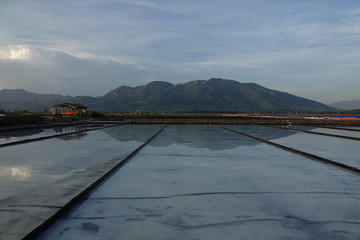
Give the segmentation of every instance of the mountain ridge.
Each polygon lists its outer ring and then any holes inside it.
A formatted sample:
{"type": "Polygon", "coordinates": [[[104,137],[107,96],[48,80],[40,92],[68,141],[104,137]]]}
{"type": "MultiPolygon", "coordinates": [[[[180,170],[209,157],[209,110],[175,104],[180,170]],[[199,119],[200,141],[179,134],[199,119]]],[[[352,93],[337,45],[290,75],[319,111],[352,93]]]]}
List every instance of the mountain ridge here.
{"type": "Polygon", "coordinates": [[[329,104],[328,105],[335,108],[339,109],[348,110],[360,109],[360,100],[358,99],[351,99],[353,100],[345,101],[340,101],[329,104]]]}
{"type": "Polygon", "coordinates": [[[174,84],[163,81],[154,81],[147,84],[134,87],[122,86],[112,90],[100,97],[82,96],[73,97],[56,94],[36,94],[25,91],[17,90],[13,90],[14,94],[9,94],[9,90],[0,90],[0,100],[7,109],[12,108],[19,110],[26,107],[34,109],[34,104],[37,109],[49,108],[56,104],[64,102],[82,103],[97,111],[106,111],[129,112],[137,109],[145,112],[154,111],[264,111],[273,111],[295,109],[302,111],[313,111],[317,112],[334,110],[333,108],[321,103],[284,92],[263,87],[255,83],[243,83],[233,80],[218,78],[212,78],[207,80],[195,80],[184,83],[174,84]],[[27,104],[16,104],[16,99],[26,99],[27,104]],[[13,104],[6,104],[14,100],[13,104]]]}

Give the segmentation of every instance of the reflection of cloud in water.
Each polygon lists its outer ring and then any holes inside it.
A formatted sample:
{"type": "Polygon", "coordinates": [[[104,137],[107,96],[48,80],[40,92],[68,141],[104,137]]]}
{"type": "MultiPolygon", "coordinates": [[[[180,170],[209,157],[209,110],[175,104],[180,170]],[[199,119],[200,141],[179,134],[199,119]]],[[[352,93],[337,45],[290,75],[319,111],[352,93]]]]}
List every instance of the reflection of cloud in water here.
{"type": "MultiPolygon", "coordinates": [[[[174,143],[194,148],[206,148],[212,150],[232,149],[241,146],[253,146],[259,144],[260,142],[250,138],[242,136],[220,128],[212,126],[168,126],[163,133],[148,144],[155,147],[160,147],[172,145],[174,143]]],[[[144,142],[149,136],[149,131],[154,129],[147,125],[141,126],[128,126],[113,128],[103,129],[104,132],[116,139],[122,142],[133,141],[144,142]]],[[[283,131],[276,129],[264,127],[260,128],[250,126],[244,129],[244,132],[251,134],[251,128],[256,136],[268,140],[285,137],[295,134],[295,132],[289,131],[283,131]]]]}
{"type": "Polygon", "coordinates": [[[13,180],[26,180],[26,179],[31,177],[31,172],[30,168],[26,167],[15,167],[11,166],[9,167],[0,167],[0,177],[3,177],[10,178],[13,180]]]}

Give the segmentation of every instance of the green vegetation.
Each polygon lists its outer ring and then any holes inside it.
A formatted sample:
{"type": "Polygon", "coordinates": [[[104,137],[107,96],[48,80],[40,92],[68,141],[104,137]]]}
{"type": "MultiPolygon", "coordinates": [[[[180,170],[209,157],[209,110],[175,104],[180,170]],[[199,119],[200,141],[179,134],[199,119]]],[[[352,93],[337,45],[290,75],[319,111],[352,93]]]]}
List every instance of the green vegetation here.
{"type": "Polygon", "coordinates": [[[106,117],[104,114],[96,111],[94,111],[90,113],[89,117],[92,118],[101,118],[106,117]]]}
{"type": "Polygon", "coordinates": [[[131,112],[136,109],[140,109],[143,112],[157,111],[158,112],[257,112],[274,112],[278,111],[287,112],[294,108],[294,111],[311,112],[334,111],[334,109],[324,104],[314,101],[292,95],[287,93],[269,89],[253,83],[240,83],[236,81],[216,78],[205,80],[198,80],[176,85],[162,82],[153,82],[146,85],[132,88],[126,86],[122,86],[112,91],[102,99],[101,105],[94,105],[93,108],[97,108],[106,107],[119,112],[131,112]]]}
{"type": "Polygon", "coordinates": [[[26,109],[37,112],[50,108],[56,104],[66,102],[80,103],[87,106],[92,110],[110,112],[133,112],[138,109],[142,112],[238,112],[246,113],[263,112],[288,112],[292,110],[295,112],[334,112],[335,109],[324,104],[287,93],[269,89],[253,83],[241,83],[236,81],[217,78],[213,78],[208,80],[200,80],[192,81],[175,85],[167,82],[155,81],[145,85],[134,87],[122,86],[101,97],[80,96],[76,97],[46,94],[35,94],[27,92],[23,90],[0,90],[0,102],[3,102],[4,108],[8,109],[21,110],[26,109]],[[13,105],[5,104],[7,102],[13,102],[13,105]],[[19,98],[23,101],[19,104],[19,98]]]}

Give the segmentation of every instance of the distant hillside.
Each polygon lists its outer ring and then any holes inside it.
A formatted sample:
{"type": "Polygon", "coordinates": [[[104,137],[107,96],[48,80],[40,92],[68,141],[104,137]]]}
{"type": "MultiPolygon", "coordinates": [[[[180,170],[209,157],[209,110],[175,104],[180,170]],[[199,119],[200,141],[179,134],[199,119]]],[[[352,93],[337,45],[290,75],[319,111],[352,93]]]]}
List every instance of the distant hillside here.
{"type": "Polygon", "coordinates": [[[24,109],[35,110],[36,103],[39,111],[45,108],[49,108],[55,104],[65,102],[81,103],[88,106],[93,110],[127,112],[133,111],[138,109],[144,112],[153,111],[246,111],[276,111],[292,109],[292,110],[317,112],[322,111],[331,111],[335,109],[321,103],[292,95],[288,93],[269,89],[253,83],[241,83],[236,81],[217,78],[213,78],[208,80],[197,80],[175,85],[167,82],[155,81],[145,85],[135,87],[121,86],[100,97],[81,96],[75,97],[47,94],[36,94],[27,92],[23,90],[0,90],[0,101],[5,109],[13,109],[20,110],[24,109]]]}
{"type": "MultiPolygon", "coordinates": [[[[329,111],[333,110],[331,107],[314,101],[299,97],[283,92],[269,89],[253,83],[240,83],[236,81],[217,78],[213,78],[208,80],[198,80],[174,85],[170,83],[162,82],[153,82],[146,85],[133,88],[122,86],[110,92],[101,98],[101,104],[117,111],[129,111],[137,109],[144,111],[255,111],[263,111],[295,109],[296,108],[300,111],[329,111]]],[[[96,108],[101,107],[97,104],[96,108]]]]}
{"type": "Polygon", "coordinates": [[[0,103],[4,109],[9,110],[14,110],[21,111],[25,110],[32,111],[42,111],[45,109],[50,109],[53,105],[65,102],[75,102],[73,103],[81,102],[85,104],[89,104],[93,102],[96,98],[86,96],[80,97],[75,97],[51,94],[37,94],[33,93],[20,89],[4,89],[0,91],[0,103]]]}
{"type": "Polygon", "coordinates": [[[330,104],[328,105],[330,106],[339,109],[347,110],[360,109],[360,100],[351,100],[349,101],[341,101],[330,104]]]}

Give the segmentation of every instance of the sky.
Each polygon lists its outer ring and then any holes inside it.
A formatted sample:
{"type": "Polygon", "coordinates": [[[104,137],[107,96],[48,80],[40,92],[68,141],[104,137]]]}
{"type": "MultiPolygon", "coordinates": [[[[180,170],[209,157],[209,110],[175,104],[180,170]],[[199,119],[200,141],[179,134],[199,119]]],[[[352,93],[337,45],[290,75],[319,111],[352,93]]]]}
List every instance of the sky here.
{"type": "Polygon", "coordinates": [[[244,83],[252,82],[268,88],[282,91],[328,104],[342,100],[360,99],[360,0],[354,0],[216,0],[30,0],[0,0],[0,89],[24,89],[31,92],[60,94],[76,96],[81,95],[101,96],[122,85],[133,87],[155,81],[167,81],[175,84],[196,80],[205,80],[215,77],[235,80],[244,83]]]}

